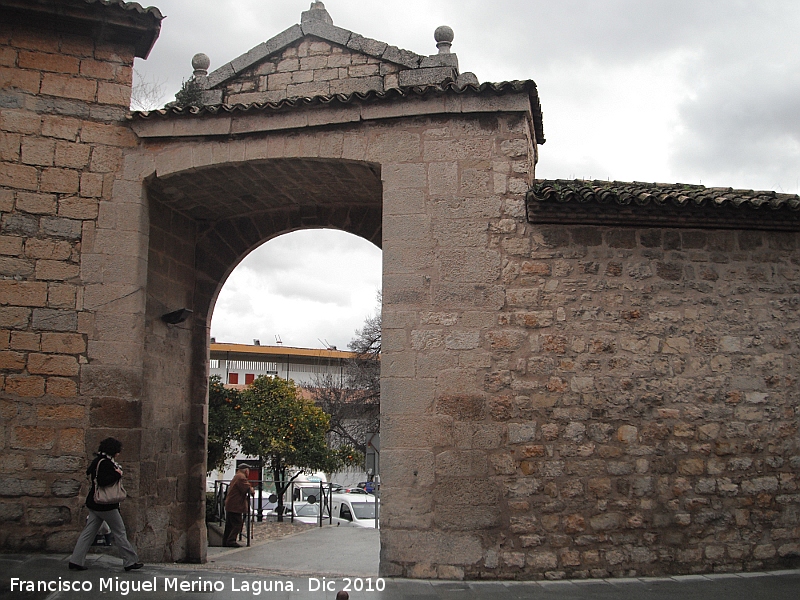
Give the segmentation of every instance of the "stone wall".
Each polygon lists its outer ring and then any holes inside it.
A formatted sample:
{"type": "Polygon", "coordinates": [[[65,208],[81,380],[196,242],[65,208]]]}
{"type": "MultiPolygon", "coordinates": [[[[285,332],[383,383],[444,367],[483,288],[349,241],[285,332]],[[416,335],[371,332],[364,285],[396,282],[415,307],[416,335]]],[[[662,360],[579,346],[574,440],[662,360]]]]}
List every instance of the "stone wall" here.
{"type": "MultiPolygon", "coordinates": [[[[50,32],[47,27],[16,26],[4,18],[0,28],[0,278],[0,424],[0,544],[4,549],[65,551],[71,547],[82,524],[86,462],[99,439],[113,432],[123,439],[134,460],[139,446],[131,429],[137,427],[137,406],[125,413],[130,390],[122,390],[126,378],[107,366],[123,364],[128,373],[142,371],[133,329],[121,325],[137,308],[142,288],[136,285],[137,262],[136,219],[110,201],[124,150],[137,143],[124,121],[128,109],[134,45],[104,42],[87,36],[50,32]]],[[[130,490],[137,491],[136,469],[123,458],[123,463],[130,467],[130,490]]]]}
{"type": "Polygon", "coordinates": [[[381,91],[398,86],[398,72],[402,67],[325,41],[304,39],[300,42],[267,59],[256,67],[237,75],[236,79],[223,85],[223,103],[230,104],[260,102],[274,102],[292,97],[343,94],[373,90],[381,91]]]}
{"type": "Polygon", "coordinates": [[[422,56],[336,26],[322,2],[312,2],[310,10],[302,12],[301,23],[289,28],[208,74],[209,57],[199,53],[193,58],[194,80],[203,91],[201,104],[242,104],[276,102],[283,100],[373,91],[380,92],[405,86],[440,85],[447,81],[457,81],[459,85],[479,84],[473,73],[459,73],[457,56],[449,51],[455,33],[447,26],[438,27],[434,34],[439,54],[422,56]]]}
{"type": "MultiPolygon", "coordinates": [[[[386,488],[383,572],[406,576],[472,578],[575,578],[757,570],[797,564],[800,554],[800,495],[798,491],[800,399],[797,382],[800,341],[800,235],[793,233],[547,226],[528,225],[520,215],[488,215],[488,230],[468,237],[483,248],[460,250],[460,260],[450,262],[443,253],[440,273],[430,283],[432,302],[383,317],[390,351],[412,351],[417,374],[403,385],[405,393],[418,392],[425,377],[435,384],[426,419],[385,416],[382,464],[407,489],[386,488]],[[483,280],[481,292],[468,299],[447,289],[451,280],[483,280]],[[429,449],[415,440],[431,440],[429,449]]],[[[386,289],[388,303],[396,297],[386,289]]]]}
{"type": "MultiPolygon", "coordinates": [[[[194,360],[193,331],[196,323],[192,317],[181,323],[167,324],[161,319],[163,315],[182,308],[193,309],[196,225],[190,219],[148,197],[148,215],[150,222],[144,349],[144,379],[142,397],[142,446],[139,459],[143,476],[141,487],[141,509],[147,516],[137,536],[137,548],[141,556],[148,556],[157,561],[186,560],[197,562],[205,559],[205,529],[196,527],[197,515],[204,515],[206,404],[205,386],[200,393],[200,399],[194,403],[186,399],[194,381],[193,373],[202,381],[207,377],[207,353],[201,351],[201,360],[194,360]]],[[[201,340],[208,338],[204,321],[199,327],[201,340]]]]}
{"type": "MultiPolygon", "coordinates": [[[[306,226],[339,228],[372,240],[381,226],[380,207],[382,201],[385,321],[397,322],[409,302],[412,306],[449,306],[460,300],[477,307],[486,297],[489,312],[502,305],[502,286],[488,283],[500,275],[499,252],[487,246],[490,220],[524,219],[524,192],[529,188],[532,169],[532,136],[524,109],[530,105],[526,93],[505,99],[509,112],[461,114],[482,105],[478,98],[454,104],[452,115],[397,117],[398,107],[390,103],[370,106],[364,123],[351,124],[354,105],[343,106],[347,121],[322,128],[304,128],[302,124],[324,117],[334,124],[340,114],[326,107],[312,109],[316,114],[300,112],[292,119],[267,119],[259,112],[237,120],[237,126],[249,128],[247,137],[206,139],[201,135],[205,127],[217,132],[223,120],[183,120],[177,135],[169,119],[140,119],[133,125],[143,144],[126,158],[126,164],[137,166],[124,176],[146,182],[151,204],[150,292],[156,299],[164,298],[170,289],[178,303],[188,280],[173,277],[183,269],[179,250],[189,239],[195,239],[194,331],[191,344],[197,351],[189,357],[179,343],[187,332],[163,333],[157,311],[148,309],[148,365],[156,366],[172,355],[193,361],[193,379],[203,370],[208,331],[199,327],[208,324],[215,297],[234,265],[261,241],[306,226]],[[167,209],[186,205],[188,196],[198,229],[194,234],[167,209]],[[448,268],[461,262],[480,282],[461,284],[457,274],[442,274],[440,259],[448,268]],[[428,292],[432,279],[440,289],[433,297],[428,292]],[[154,213],[152,201],[157,195],[163,205],[154,213]],[[238,194],[229,194],[235,183],[238,194]]],[[[437,365],[415,371],[413,349],[400,347],[387,330],[384,349],[384,418],[398,418],[415,420],[431,409],[436,381],[430,377],[437,365]]],[[[173,394],[164,394],[169,383],[162,368],[148,368],[148,396],[157,416],[169,423],[191,404],[190,417],[206,398],[201,385],[176,387],[173,394]]],[[[398,533],[390,527],[403,529],[403,505],[390,505],[390,495],[417,493],[407,487],[408,474],[391,466],[383,473],[386,492],[384,546],[388,552],[397,547],[398,533]]],[[[476,381],[482,381],[482,370],[490,366],[489,353],[477,347],[483,316],[477,308],[450,348],[464,351],[463,363],[476,381]]],[[[182,423],[175,448],[186,449],[205,432],[197,418],[182,423]]],[[[427,448],[429,438],[412,438],[406,441],[427,448]]],[[[498,100],[493,97],[487,110],[497,110],[498,100]]],[[[182,371],[175,380],[185,381],[182,371]]]]}
{"type": "MultiPolygon", "coordinates": [[[[304,227],[338,227],[383,245],[382,466],[381,570],[385,575],[449,578],[562,578],[752,570],[798,564],[800,520],[797,375],[800,344],[800,235],[762,231],[672,229],[531,224],[525,214],[525,195],[535,176],[537,104],[528,87],[440,88],[434,95],[381,97],[224,111],[163,111],[126,120],[133,47],[0,25],[0,161],[0,416],[0,548],[14,550],[69,551],[82,523],[85,463],[104,436],[121,438],[130,499],[122,507],[129,531],[144,560],[204,560],[203,502],[208,324],[216,295],[235,264],[263,240],[304,227]],[[160,316],[184,306],[196,312],[186,324],[166,325],[160,316]]],[[[257,85],[303,85],[331,60],[351,60],[336,76],[362,78],[347,50],[308,39],[287,50],[257,85]]]]}

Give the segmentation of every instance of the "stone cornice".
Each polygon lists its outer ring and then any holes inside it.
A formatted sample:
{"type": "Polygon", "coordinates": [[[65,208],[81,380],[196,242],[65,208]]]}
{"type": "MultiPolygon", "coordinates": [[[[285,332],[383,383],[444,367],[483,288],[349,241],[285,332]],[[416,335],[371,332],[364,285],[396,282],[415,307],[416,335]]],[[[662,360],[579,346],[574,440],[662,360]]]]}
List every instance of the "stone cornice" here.
{"type": "Polygon", "coordinates": [[[292,98],[273,103],[222,105],[183,108],[173,107],[152,111],[132,112],[129,117],[134,131],[141,137],[161,137],[234,134],[308,127],[321,125],[430,114],[493,112],[527,112],[532,119],[537,143],[544,143],[542,115],[535,83],[529,80],[503,83],[459,86],[452,82],[437,86],[415,86],[390,89],[384,92],[373,91],[323,96],[292,98]]]}

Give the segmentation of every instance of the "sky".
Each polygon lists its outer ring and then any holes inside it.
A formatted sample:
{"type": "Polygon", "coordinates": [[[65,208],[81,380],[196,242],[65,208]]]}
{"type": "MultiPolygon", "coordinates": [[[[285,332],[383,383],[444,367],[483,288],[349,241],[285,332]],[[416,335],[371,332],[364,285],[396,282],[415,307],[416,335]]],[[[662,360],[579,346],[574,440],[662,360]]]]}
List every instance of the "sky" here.
{"type": "MultiPolygon", "coordinates": [[[[540,147],[537,178],[590,179],[683,183],[800,193],[800,3],[796,0],[506,0],[328,0],[324,3],[336,26],[424,55],[437,53],[432,33],[440,25],[449,25],[455,32],[452,50],[458,57],[461,72],[473,71],[481,82],[533,79],[537,84],[544,115],[545,144],[540,147]]],[[[274,343],[277,334],[285,345],[319,347],[324,343],[344,348],[367,316],[374,314],[380,282],[381,252],[366,241],[337,231],[305,231],[278,237],[252,252],[235,270],[223,288],[212,319],[212,334],[218,341],[274,343]]],[[[191,77],[191,56],[200,51],[210,56],[212,71],[300,21],[300,13],[310,7],[310,0],[155,0],[165,16],[160,37],[147,60],[136,59],[136,81],[159,84],[164,93],[162,103],[172,100],[182,81],[191,77]]]]}

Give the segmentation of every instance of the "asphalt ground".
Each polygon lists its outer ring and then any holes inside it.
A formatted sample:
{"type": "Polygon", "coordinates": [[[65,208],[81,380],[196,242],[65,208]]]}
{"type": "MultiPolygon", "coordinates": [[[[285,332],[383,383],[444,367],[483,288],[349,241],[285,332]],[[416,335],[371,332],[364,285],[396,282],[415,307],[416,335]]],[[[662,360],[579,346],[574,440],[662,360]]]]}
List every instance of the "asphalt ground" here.
{"type": "Polygon", "coordinates": [[[132,598],[137,600],[204,599],[334,600],[337,590],[348,589],[351,599],[388,600],[513,600],[517,599],[576,600],[800,600],[800,569],[762,573],[702,575],[648,578],[523,582],[504,581],[484,582],[463,582],[431,580],[382,579],[377,576],[379,546],[378,531],[349,528],[324,527],[239,549],[209,548],[209,562],[203,565],[175,564],[147,564],[139,571],[124,572],[120,559],[109,552],[87,556],[88,571],[68,571],[68,555],[0,555],[0,598],[35,600],[115,598],[132,598]]]}

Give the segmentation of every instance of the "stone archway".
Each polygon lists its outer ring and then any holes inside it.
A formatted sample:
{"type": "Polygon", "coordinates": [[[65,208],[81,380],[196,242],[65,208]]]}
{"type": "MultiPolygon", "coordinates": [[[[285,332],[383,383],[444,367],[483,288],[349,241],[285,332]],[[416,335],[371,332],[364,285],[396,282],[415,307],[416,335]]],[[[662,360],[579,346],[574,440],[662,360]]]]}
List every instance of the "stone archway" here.
{"type": "Polygon", "coordinates": [[[760,569],[795,564],[798,556],[797,431],[799,197],[794,195],[681,185],[533,180],[538,144],[544,141],[536,86],[532,81],[479,85],[450,52],[452,29],[437,28],[438,55],[421,56],[337,27],[319,1],[295,25],[209,74],[207,56],[194,59],[198,106],[132,114],[127,111],[133,56],[144,58],[158,35],[161,13],[134,5],[66,0],[43,4],[0,0],[0,13],[12,32],[0,42],[5,56],[22,57],[6,69],[0,178],[0,343],[1,547],[14,551],[68,551],[81,525],[85,459],[108,434],[122,439],[130,495],[122,514],[144,560],[204,560],[203,516],[207,318],[221,281],[253,245],[283,231],[329,224],[381,244],[383,257],[381,572],[385,575],[450,578],[594,577],[760,569]],[[196,311],[185,324],[166,325],[160,315],[184,307],[196,311]]]}
{"type": "MultiPolygon", "coordinates": [[[[197,486],[204,490],[205,437],[208,366],[208,338],[213,304],[228,275],[251,250],[267,240],[298,229],[326,227],[348,231],[380,246],[382,198],[379,166],[365,162],[325,159],[289,159],[283,158],[221,164],[150,179],[146,184],[150,219],[145,351],[147,376],[143,387],[150,409],[143,422],[161,423],[179,421],[190,430],[188,438],[177,443],[174,427],[157,427],[143,435],[156,443],[142,445],[142,461],[160,472],[159,463],[175,460],[193,475],[188,482],[186,504],[171,495],[171,487],[181,481],[167,476],[157,478],[170,492],[153,500],[147,511],[168,516],[179,537],[182,517],[198,510],[197,486]],[[160,316],[176,308],[187,308],[194,313],[185,328],[161,323],[160,316]]],[[[155,545],[170,546],[170,530],[147,529],[145,539],[155,545]]],[[[189,555],[202,559],[204,547],[197,539],[187,541],[189,555]]],[[[187,522],[182,525],[202,537],[202,524],[187,522]]]]}
{"type": "MultiPolygon", "coordinates": [[[[138,121],[133,126],[144,143],[128,158],[143,191],[130,188],[148,207],[149,238],[145,332],[141,460],[143,471],[157,473],[156,482],[140,482],[154,492],[141,505],[143,523],[139,541],[157,553],[169,547],[169,554],[203,561],[205,550],[203,516],[205,410],[210,311],[224,280],[243,257],[260,243],[283,233],[303,228],[328,227],[349,231],[384,249],[384,355],[393,360],[384,362],[383,422],[396,422],[400,448],[389,468],[398,461],[432,472],[432,455],[422,459],[414,446],[431,442],[406,436],[406,427],[438,430],[443,416],[426,415],[435,394],[463,391],[465,381],[437,382],[436,376],[415,377],[413,347],[409,345],[403,315],[434,301],[446,306],[498,307],[498,287],[484,285],[496,278],[500,255],[463,237],[466,229],[485,229],[485,216],[499,217],[507,210],[519,210],[515,203],[505,208],[501,197],[485,198],[486,189],[499,181],[486,176],[486,167],[510,174],[512,162],[529,159],[529,127],[509,95],[502,112],[496,105],[472,114],[443,117],[422,114],[397,119],[389,106],[389,117],[354,126],[348,123],[305,130],[257,131],[246,137],[213,136],[226,115],[181,123],[187,135],[163,135],[163,120],[138,121]],[[171,327],[159,317],[181,307],[194,311],[187,323],[171,327]],[[179,464],[187,479],[165,471],[164,462],[179,464]],[[447,273],[435,264],[437,260],[448,261],[447,273]],[[154,526],[160,520],[169,526],[154,526]]],[[[415,528],[417,515],[432,514],[433,506],[408,516],[403,495],[411,493],[402,481],[397,516],[386,508],[383,522],[415,528]]],[[[457,349],[476,353],[478,335],[467,333],[457,349]]],[[[462,371],[469,379],[478,375],[474,366],[462,371]]],[[[259,113],[245,117],[260,124],[259,113]]],[[[325,115],[335,122],[337,112],[325,115]]]]}

